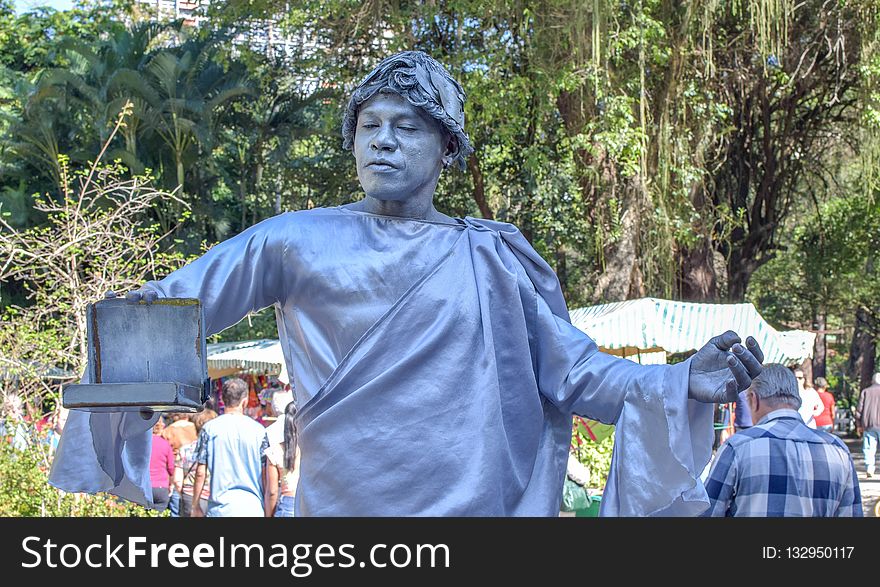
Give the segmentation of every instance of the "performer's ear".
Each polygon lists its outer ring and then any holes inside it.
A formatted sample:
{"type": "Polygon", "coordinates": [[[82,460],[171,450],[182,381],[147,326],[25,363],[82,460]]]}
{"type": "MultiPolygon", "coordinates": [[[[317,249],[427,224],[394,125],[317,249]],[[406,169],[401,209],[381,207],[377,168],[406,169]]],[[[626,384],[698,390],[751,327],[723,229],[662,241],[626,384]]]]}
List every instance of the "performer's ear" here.
{"type": "Polygon", "coordinates": [[[448,168],[459,156],[460,148],[457,137],[447,131],[446,135],[447,137],[446,149],[443,158],[443,164],[444,168],[448,168]]]}

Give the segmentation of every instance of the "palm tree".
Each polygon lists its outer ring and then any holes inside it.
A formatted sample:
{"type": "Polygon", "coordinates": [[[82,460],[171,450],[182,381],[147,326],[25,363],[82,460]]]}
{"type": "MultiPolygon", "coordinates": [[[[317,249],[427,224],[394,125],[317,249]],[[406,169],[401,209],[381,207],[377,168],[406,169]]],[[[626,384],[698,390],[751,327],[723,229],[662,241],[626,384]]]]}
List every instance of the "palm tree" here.
{"type": "Polygon", "coordinates": [[[185,192],[204,195],[201,183],[186,185],[186,169],[192,169],[196,162],[210,156],[217,141],[217,123],[222,110],[228,103],[251,93],[241,68],[224,69],[217,59],[217,45],[214,39],[201,40],[193,39],[178,48],[160,51],[147,62],[143,70],[151,89],[142,94],[145,131],[156,135],[170,157],[176,184],[169,187],[183,186],[185,192]]]}
{"type": "Polygon", "coordinates": [[[106,140],[124,104],[129,100],[137,105],[121,134],[124,146],[113,146],[108,154],[110,160],[121,159],[134,173],[142,173],[145,167],[138,157],[137,137],[141,121],[137,106],[143,104],[142,94],[152,91],[140,70],[151,56],[156,41],[163,33],[179,31],[179,24],[143,22],[126,27],[118,23],[111,27],[106,38],[96,43],[74,38],[60,39],[57,52],[64,54],[69,66],[49,69],[40,73],[35,83],[23,85],[19,90],[23,105],[20,118],[12,123],[7,146],[20,158],[42,174],[48,174],[56,186],[60,180],[59,153],[66,153],[75,161],[85,163],[106,140]]]}
{"type": "MultiPolygon", "coordinates": [[[[235,165],[224,174],[230,186],[236,185],[240,202],[240,223],[242,231],[247,225],[248,197],[257,195],[262,189],[266,166],[282,166],[288,161],[291,144],[297,139],[319,132],[314,122],[308,119],[308,111],[332,95],[323,89],[308,95],[301,94],[296,78],[282,74],[283,69],[266,61],[256,67],[253,76],[259,85],[259,91],[253,100],[238,105],[231,111],[231,122],[224,145],[235,165]]],[[[276,214],[281,212],[281,192],[273,187],[274,196],[273,209],[276,214]]]]}

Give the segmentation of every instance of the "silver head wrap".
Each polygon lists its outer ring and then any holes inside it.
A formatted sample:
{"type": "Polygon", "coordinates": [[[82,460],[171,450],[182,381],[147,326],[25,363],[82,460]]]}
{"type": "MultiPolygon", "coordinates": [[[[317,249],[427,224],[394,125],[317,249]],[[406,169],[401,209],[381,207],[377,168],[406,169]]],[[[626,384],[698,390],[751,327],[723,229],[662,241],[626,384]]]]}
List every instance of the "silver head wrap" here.
{"type": "Polygon", "coordinates": [[[344,113],[342,126],[343,148],[352,150],[356,128],[358,111],[363,103],[380,91],[391,91],[398,94],[415,106],[421,108],[434,118],[458,140],[459,152],[456,161],[461,169],[465,168],[467,158],[474,151],[464,130],[464,102],[466,98],[463,88],[451,76],[441,64],[421,51],[407,51],[387,57],[371,72],[362,81],[353,93],[344,113]]]}

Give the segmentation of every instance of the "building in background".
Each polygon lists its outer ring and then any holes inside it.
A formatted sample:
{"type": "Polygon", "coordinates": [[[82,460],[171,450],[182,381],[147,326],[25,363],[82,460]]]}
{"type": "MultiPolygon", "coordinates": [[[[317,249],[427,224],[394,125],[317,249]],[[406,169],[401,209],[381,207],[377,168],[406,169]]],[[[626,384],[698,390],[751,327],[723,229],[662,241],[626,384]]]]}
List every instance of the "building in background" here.
{"type": "MultiPolygon", "coordinates": [[[[237,45],[244,45],[255,51],[263,54],[268,58],[282,62],[293,59],[299,59],[313,55],[316,47],[315,41],[304,34],[295,37],[286,34],[283,25],[283,15],[288,12],[289,4],[276,17],[267,19],[250,19],[237,25],[233,42],[237,45]]],[[[198,27],[203,26],[208,20],[206,14],[212,0],[135,0],[144,9],[145,15],[162,20],[174,20],[183,19],[185,26],[198,27]]]]}
{"type": "Polygon", "coordinates": [[[199,26],[204,20],[204,16],[198,13],[198,9],[203,2],[207,6],[210,0],[167,0],[136,0],[138,4],[146,9],[147,14],[155,16],[160,20],[169,20],[184,19],[184,23],[189,26],[199,26]]]}

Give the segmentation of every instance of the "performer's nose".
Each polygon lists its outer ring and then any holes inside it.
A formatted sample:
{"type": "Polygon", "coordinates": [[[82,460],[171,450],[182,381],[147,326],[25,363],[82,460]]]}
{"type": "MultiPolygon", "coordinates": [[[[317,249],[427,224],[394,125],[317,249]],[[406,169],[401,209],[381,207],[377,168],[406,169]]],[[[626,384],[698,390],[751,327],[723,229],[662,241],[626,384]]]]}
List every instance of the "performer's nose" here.
{"type": "Polygon", "coordinates": [[[397,145],[396,137],[395,137],[390,125],[382,125],[373,136],[371,143],[371,148],[378,150],[394,150],[397,145]]]}

